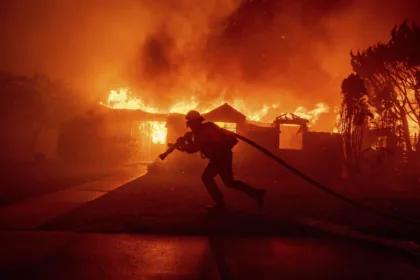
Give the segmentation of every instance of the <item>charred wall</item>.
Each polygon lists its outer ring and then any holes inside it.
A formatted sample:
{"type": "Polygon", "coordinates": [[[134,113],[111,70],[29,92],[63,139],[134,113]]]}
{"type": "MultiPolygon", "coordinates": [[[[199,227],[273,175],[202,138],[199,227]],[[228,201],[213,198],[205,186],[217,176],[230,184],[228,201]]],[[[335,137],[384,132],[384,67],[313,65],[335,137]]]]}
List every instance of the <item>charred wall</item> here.
{"type": "MultiPolygon", "coordinates": [[[[303,150],[294,150],[278,149],[279,135],[277,128],[260,128],[257,130],[249,130],[244,135],[262,146],[291,165],[302,170],[309,175],[319,178],[325,178],[332,177],[336,178],[341,176],[342,159],[341,146],[341,138],[339,134],[335,134],[319,132],[303,132],[303,150]]],[[[275,163],[275,162],[254,148],[242,143],[239,145],[236,156],[236,162],[239,168],[243,170],[247,173],[251,171],[262,176],[278,176],[289,173],[289,171],[275,163]]]]}

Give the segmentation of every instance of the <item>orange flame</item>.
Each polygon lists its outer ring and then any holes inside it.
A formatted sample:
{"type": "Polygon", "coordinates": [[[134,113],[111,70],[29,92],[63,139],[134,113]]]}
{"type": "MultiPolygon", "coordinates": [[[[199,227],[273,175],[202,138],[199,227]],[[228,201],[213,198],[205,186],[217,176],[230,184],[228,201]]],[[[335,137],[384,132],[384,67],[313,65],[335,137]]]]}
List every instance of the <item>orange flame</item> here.
{"type": "MultiPolygon", "coordinates": [[[[406,104],[406,108],[409,113],[408,114],[407,118],[410,135],[414,143],[414,140],[415,136],[419,137],[419,124],[417,121],[416,114],[419,114],[418,109],[414,109],[417,111],[413,112],[410,107],[409,104],[406,104]]],[[[416,107],[415,104],[417,104],[416,95],[414,90],[408,90],[407,93],[408,102],[415,105],[412,107],[416,107]]]]}
{"type": "Polygon", "coordinates": [[[329,111],[329,107],[324,103],[316,103],[316,108],[312,110],[308,110],[301,106],[296,109],[294,113],[296,115],[302,118],[309,120],[311,124],[314,124],[319,118],[321,114],[330,112],[329,111]]]}
{"type": "MultiPolygon", "coordinates": [[[[140,110],[151,113],[178,113],[184,114],[191,110],[198,110],[202,112],[207,112],[227,102],[222,98],[217,99],[206,106],[201,105],[195,96],[191,96],[190,98],[174,104],[166,111],[146,105],[142,98],[130,96],[128,88],[121,88],[116,90],[111,90],[107,100],[105,103],[101,102],[101,105],[114,109],[140,110]]],[[[272,104],[270,105],[264,104],[260,110],[251,109],[245,104],[244,100],[240,98],[236,98],[229,102],[234,108],[246,115],[249,120],[261,122],[271,122],[272,120],[267,118],[270,110],[279,108],[279,104],[272,104]]],[[[311,124],[314,124],[319,118],[321,114],[329,112],[329,107],[324,103],[317,103],[315,109],[309,110],[301,106],[296,109],[294,113],[296,115],[309,120],[311,124]]]]}
{"type": "Polygon", "coordinates": [[[152,141],[152,143],[159,144],[166,144],[167,134],[166,122],[151,121],[147,121],[145,122],[141,122],[138,127],[139,131],[152,141]]]}
{"type": "Polygon", "coordinates": [[[419,124],[415,121],[415,117],[413,113],[411,113],[409,117],[408,115],[407,122],[408,120],[408,126],[413,143],[414,145],[414,139],[419,137],[419,124]]]}
{"type": "Polygon", "coordinates": [[[334,127],[333,129],[333,133],[339,133],[339,129],[340,115],[340,108],[341,107],[338,106],[334,107],[333,112],[336,114],[334,127]]]}
{"type": "Polygon", "coordinates": [[[198,102],[195,97],[191,97],[189,101],[182,101],[175,104],[171,106],[171,107],[169,110],[170,113],[175,113],[186,114],[188,111],[196,109],[199,103],[198,102]]]}
{"type": "Polygon", "coordinates": [[[166,125],[165,122],[151,122],[151,134],[152,142],[156,144],[165,144],[166,142],[167,134],[167,130],[165,126],[166,125]]]}
{"type": "Polygon", "coordinates": [[[150,113],[157,113],[158,109],[153,107],[147,106],[142,99],[135,97],[128,97],[128,88],[122,88],[115,90],[111,90],[106,103],[102,103],[100,104],[113,109],[141,110],[150,113]]]}

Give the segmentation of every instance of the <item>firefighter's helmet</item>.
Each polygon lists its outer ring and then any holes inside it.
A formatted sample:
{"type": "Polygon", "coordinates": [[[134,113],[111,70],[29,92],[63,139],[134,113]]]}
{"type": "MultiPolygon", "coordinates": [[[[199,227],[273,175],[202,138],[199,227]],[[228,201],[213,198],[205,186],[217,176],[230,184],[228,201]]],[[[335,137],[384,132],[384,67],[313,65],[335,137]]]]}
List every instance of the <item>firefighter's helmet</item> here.
{"type": "Polygon", "coordinates": [[[188,112],[185,118],[186,119],[186,123],[188,124],[195,121],[203,122],[205,120],[203,116],[197,111],[193,110],[192,110],[188,112]]]}

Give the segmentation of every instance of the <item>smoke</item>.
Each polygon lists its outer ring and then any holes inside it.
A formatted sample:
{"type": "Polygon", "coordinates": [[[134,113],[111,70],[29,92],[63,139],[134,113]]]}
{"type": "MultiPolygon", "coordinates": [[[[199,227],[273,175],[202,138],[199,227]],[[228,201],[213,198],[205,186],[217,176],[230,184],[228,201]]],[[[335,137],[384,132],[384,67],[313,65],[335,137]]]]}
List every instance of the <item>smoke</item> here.
{"type": "MultiPolygon", "coordinates": [[[[315,103],[324,102],[333,107],[340,103],[339,87],[343,78],[350,73],[349,53],[351,49],[365,48],[378,41],[388,40],[391,28],[405,19],[416,20],[416,0],[323,0],[319,1],[303,0],[209,0],[205,1],[185,0],[160,1],[146,0],[60,0],[17,0],[0,2],[1,39],[0,52],[1,69],[24,74],[42,72],[52,77],[71,81],[87,92],[86,99],[92,102],[105,98],[110,88],[129,86],[149,102],[162,106],[196,95],[202,102],[223,97],[227,100],[240,97],[250,106],[260,107],[264,104],[278,104],[281,110],[292,111],[299,106],[313,108],[315,103]]],[[[335,119],[333,115],[318,122],[318,129],[331,129],[335,119]]]]}

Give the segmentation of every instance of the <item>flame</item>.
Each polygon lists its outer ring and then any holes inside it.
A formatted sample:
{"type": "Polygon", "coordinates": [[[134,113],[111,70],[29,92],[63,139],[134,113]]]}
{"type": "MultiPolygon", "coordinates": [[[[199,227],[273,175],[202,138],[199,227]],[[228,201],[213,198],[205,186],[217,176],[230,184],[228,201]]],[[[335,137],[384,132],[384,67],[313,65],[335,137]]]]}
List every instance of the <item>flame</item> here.
{"type": "Polygon", "coordinates": [[[128,88],[122,88],[115,90],[111,90],[106,103],[101,103],[101,105],[114,109],[140,110],[151,113],[158,113],[158,109],[153,107],[147,106],[141,98],[135,97],[129,97],[128,94],[129,91],[128,88]]]}
{"type": "MultiPolygon", "coordinates": [[[[158,109],[158,108],[146,105],[143,99],[133,96],[130,92],[129,88],[122,88],[110,91],[107,101],[105,103],[101,102],[101,105],[114,109],[140,110],[151,113],[176,113],[185,114],[190,110],[197,110],[204,113],[208,112],[217,107],[225,103],[229,103],[237,110],[246,115],[249,120],[258,122],[271,123],[275,116],[270,114],[275,109],[277,116],[281,113],[277,110],[280,106],[277,104],[265,104],[259,109],[252,109],[246,105],[244,100],[240,98],[236,98],[228,102],[223,98],[219,98],[210,102],[206,102],[205,106],[198,101],[197,97],[192,96],[188,99],[175,103],[167,110],[158,109]]],[[[314,124],[318,119],[321,114],[329,112],[329,107],[324,103],[317,103],[316,108],[312,110],[308,110],[300,105],[293,114],[309,120],[311,124],[314,124]]],[[[156,125],[157,130],[161,131],[162,127],[158,128],[156,125]]],[[[163,131],[159,133],[163,135],[163,131]]]]}
{"type": "Polygon", "coordinates": [[[156,144],[165,144],[166,142],[167,136],[167,132],[166,123],[164,122],[151,122],[151,134],[152,142],[156,144]]]}
{"type": "Polygon", "coordinates": [[[340,108],[339,106],[335,106],[333,110],[334,113],[336,114],[334,127],[333,129],[333,133],[339,133],[339,126],[341,114],[340,113],[340,108]]]}
{"type": "Polygon", "coordinates": [[[269,106],[265,104],[264,104],[262,109],[256,112],[248,114],[248,119],[255,121],[263,122],[264,118],[268,115],[269,111],[272,107],[274,109],[278,108],[278,105],[276,104],[269,106]]]}
{"type": "Polygon", "coordinates": [[[179,102],[173,105],[169,110],[170,113],[175,113],[186,114],[188,111],[196,109],[199,103],[198,102],[195,97],[191,97],[189,101],[185,101],[179,102]]]}
{"type": "MultiPolygon", "coordinates": [[[[413,112],[408,104],[406,104],[406,108],[408,113],[407,117],[409,132],[410,130],[410,135],[413,141],[413,145],[414,143],[415,138],[419,136],[419,123],[415,120],[417,120],[416,115],[420,114],[419,113],[417,107],[416,112],[413,112]]],[[[410,102],[415,108],[417,103],[415,91],[411,89],[407,91],[407,96],[409,104],[410,102]]]]}
{"type": "MultiPolygon", "coordinates": [[[[414,142],[415,138],[419,136],[419,125],[416,121],[415,122],[416,118],[415,114],[408,109],[406,110],[408,111],[407,118],[408,128],[410,136],[413,142],[413,144],[415,144],[414,142]]],[[[373,114],[373,119],[370,119],[368,125],[369,128],[372,129],[376,128],[376,123],[381,120],[381,116],[376,112],[374,108],[370,108],[370,109],[373,114]]]]}
{"type": "Polygon", "coordinates": [[[412,140],[413,144],[417,144],[414,142],[418,140],[419,139],[415,139],[419,137],[419,124],[415,121],[415,117],[413,113],[411,113],[410,116],[407,117],[409,131],[410,133],[410,137],[412,140]]]}
{"type": "Polygon", "coordinates": [[[220,122],[215,122],[216,125],[225,129],[236,133],[236,123],[220,122]]]}
{"type": "Polygon", "coordinates": [[[309,120],[311,124],[314,124],[319,118],[321,114],[330,112],[329,111],[329,106],[328,106],[324,103],[316,103],[316,108],[312,110],[308,110],[301,106],[296,109],[294,113],[296,115],[302,118],[309,120]]]}
{"type": "Polygon", "coordinates": [[[150,121],[143,121],[145,122],[140,122],[139,127],[138,127],[141,134],[145,135],[147,137],[155,144],[166,144],[167,134],[166,122],[150,121]]]}

